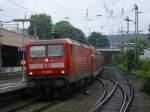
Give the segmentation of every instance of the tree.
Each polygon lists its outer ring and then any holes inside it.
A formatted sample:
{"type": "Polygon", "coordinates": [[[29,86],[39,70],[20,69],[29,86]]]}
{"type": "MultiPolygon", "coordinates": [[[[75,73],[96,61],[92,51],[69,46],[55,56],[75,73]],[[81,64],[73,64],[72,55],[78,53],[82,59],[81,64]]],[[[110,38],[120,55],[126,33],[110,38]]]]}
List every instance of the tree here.
{"type": "Polygon", "coordinates": [[[85,38],[84,34],[80,29],[76,28],[67,21],[61,21],[57,23],[56,23],[54,27],[54,30],[59,33],[60,33],[60,37],[61,36],[60,38],[69,38],[76,40],[84,40],[85,38]]]}
{"type": "Polygon", "coordinates": [[[34,14],[36,15],[31,15],[30,19],[31,19],[29,28],[28,29],[29,34],[32,36],[36,36],[40,39],[49,39],[50,38],[49,34],[51,31],[52,27],[52,23],[51,16],[49,16],[45,14],[34,14]]]}
{"type": "Polygon", "coordinates": [[[149,26],[149,30],[148,28],[149,31],[148,36],[148,40],[150,44],[150,24],[149,26]]]}
{"type": "Polygon", "coordinates": [[[88,39],[89,43],[98,48],[103,47],[109,46],[108,45],[108,41],[107,36],[103,35],[100,33],[96,32],[92,32],[88,39]]]}

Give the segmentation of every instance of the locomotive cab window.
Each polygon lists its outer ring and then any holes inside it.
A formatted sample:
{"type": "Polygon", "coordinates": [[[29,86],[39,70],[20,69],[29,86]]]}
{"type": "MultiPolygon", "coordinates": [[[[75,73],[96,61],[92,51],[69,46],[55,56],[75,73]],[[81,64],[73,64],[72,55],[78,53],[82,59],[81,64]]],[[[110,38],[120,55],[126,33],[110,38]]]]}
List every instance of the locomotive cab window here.
{"type": "Polygon", "coordinates": [[[45,46],[34,46],[30,47],[30,57],[45,57],[46,55],[45,50],[46,50],[45,46]]]}
{"type": "Polygon", "coordinates": [[[63,56],[64,54],[64,46],[62,45],[48,45],[48,56],[63,56]]]}

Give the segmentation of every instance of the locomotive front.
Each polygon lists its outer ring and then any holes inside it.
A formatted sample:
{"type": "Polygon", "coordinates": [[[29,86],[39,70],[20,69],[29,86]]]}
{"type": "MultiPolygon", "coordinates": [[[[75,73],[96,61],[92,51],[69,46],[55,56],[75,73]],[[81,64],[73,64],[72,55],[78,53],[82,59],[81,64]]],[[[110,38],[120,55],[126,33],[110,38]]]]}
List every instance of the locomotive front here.
{"type": "Polygon", "coordinates": [[[30,45],[27,45],[26,48],[26,72],[28,81],[36,83],[42,83],[42,85],[45,83],[49,85],[50,84],[53,82],[53,83],[57,83],[57,85],[63,85],[65,79],[66,81],[66,76],[68,72],[67,65],[67,59],[66,61],[67,54],[65,48],[68,46],[62,42],[58,42],[60,43],[53,41],[55,42],[48,40],[50,41],[46,41],[46,43],[42,41],[42,42],[37,41],[39,42],[30,43],[30,45]]]}

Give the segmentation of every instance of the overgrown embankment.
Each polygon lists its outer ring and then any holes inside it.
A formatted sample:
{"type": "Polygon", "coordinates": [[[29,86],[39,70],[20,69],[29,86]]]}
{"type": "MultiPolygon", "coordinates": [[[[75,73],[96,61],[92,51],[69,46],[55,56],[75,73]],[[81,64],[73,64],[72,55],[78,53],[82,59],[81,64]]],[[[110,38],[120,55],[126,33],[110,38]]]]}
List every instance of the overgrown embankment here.
{"type": "Polygon", "coordinates": [[[129,50],[131,51],[126,51],[122,53],[118,59],[117,64],[117,66],[125,70],[134,75],[135,75],[140,78],[144,80],[143,89],[146,92],[150,95],[150,60],[140,60],[136,57],[135,53],[136,55],[135,51],[136,52],[135,50],[129,50]]]}

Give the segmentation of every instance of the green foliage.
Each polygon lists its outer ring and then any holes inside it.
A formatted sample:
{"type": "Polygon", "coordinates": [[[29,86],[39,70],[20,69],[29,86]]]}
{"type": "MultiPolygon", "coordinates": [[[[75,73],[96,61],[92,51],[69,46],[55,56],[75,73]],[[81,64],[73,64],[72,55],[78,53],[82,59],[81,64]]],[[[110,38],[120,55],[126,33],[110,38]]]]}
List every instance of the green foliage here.
{"type": "Polygon", "coordinates": [[[144,83],[144,85],[143,90],[149,94],[150,96],[150,76],[149,78],[145,78],[144,83]]]}
{"type": "Polygon", "coordinates": [[[141,69],[145,71],[150,71],[150,61],[148,59],[147,61],[143,61],[141,65],[141,69]]]}
{"type": "Polygon", "coordinates": [[[148,28],[149,31],[148,36],[148,40],[150,44],[150,24],[149,26],[149,30],[148,28]]]}
{"type": "Polygon", "coordinates": [[[150,60],[139,60],[137,63],[135,59],[132,59],[132,63],[130,63],[131,64],[132,64],[131,68],[128,68],[131,66],[129,64],[128,57],[126,53],[125,53],[121,56],[120,57],[120,58],[118,62],[118,65],[116,65],[124,69],[129,71],[134,74],[135,74],[140,77],[150,77],[150,60]]]}
{"type": "Polygon", "coordinates": [[[150,32],[147,36],[147,38],[150,44],[150,32]]]}
{"type": "Polygon", "coordinates": [[[61,36],[61,38],[70,38],[76,40],[85,40],[85,38],[84,34],[81,30],[76,28],[67,21],[61,21],[57,23],[56,23],[54,27],[54,29],[57,33],[58,31],[61,36]]]}
{"type": "Polygon", "coordinates": [[[123,51],[122,52],[119,57],[118,64],[120,66],[123,68],[124,68],[129,71],[130,71],[134,68],[136,64],[135,59],[135,49],[129,49],[131,50],[123,51]]]}
{"type": "Polygon", "coordinates": [[[88,39],[89,43],[98,48],[103,47],[109,46],[108,45],[108,41],[107,36],[103,35],[100,33],[96,32],[92,32],[88,39]]]}
{"type": "Polygon", "coordinates": [[[33,21],[30,21],[30,25],[28,29],[29,34],[32,36],[36,35],[36,37],[37,35],[39,39],[49,39],[50,37],[49,38],[49,34],[51,31],[52,27],[52,23],[51,16],[49,16],[45,14],[34,14],[36,15],[31,15],[30,19],[33,21]]]}
{"type": "Polygon", "coordinates": [[[43,39],[60,38],[70,38],[76,40],[86,40],[84,34],[80,29],[76,28],[67,21],[61,21],[57,23],[54,26],[52,23],[51,17],[45,14],[34,14],[36,15],[31,15],[30,19],[33,20],[30,23],[30,25],[28,29],[29,34],[32,36],[38,36],[39,39],[43,39]],[[53,33],[52,28],[54,28],[54,32],[53,33]]]}
{"type": "Polygon", "coordinates": [[[136,38],[132,38],[130,40],[131,43],[135,43],[137,47],[137,45],[140,50],[142,50],[148,46],[148,40],[146,38],[138,38],[138,44],[136,38]],[[137,44],[136,43],[137,43],[137,44]]]}

